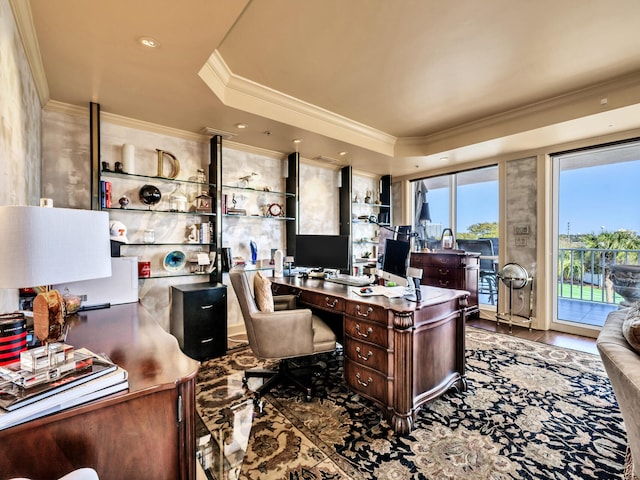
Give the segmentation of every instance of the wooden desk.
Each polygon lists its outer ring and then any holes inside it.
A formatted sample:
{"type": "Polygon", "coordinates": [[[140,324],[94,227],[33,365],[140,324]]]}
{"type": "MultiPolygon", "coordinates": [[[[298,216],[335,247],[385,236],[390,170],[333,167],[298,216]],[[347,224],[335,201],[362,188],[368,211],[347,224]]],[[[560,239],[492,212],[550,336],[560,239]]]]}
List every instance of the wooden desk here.
{"type": "Polygon", "coordinates": [[[82,467],[92,467],[97,471],[101,480],[143,479],[156,480],[195,479],[195,382],[199,364],[182,353],[175,338],[166,332],[135,303],[105,309],[79,313],[72,322],[67,339],[68,344],[107,354],[119,365],[128,371],[130,388],[128,392],[106,398],[4,430],[0,432],[0,470],[3,479],[18,476],[42,479],[58,478],[72,470],[82,467]]]}
{"type": "Polygon", "coordinates": [[[300,306],[312,308],[321,316],[323,311],[338,314],[342,319],[342,339],[345,353],[344,370],[345,379],[350,388],[376,403],[384,410],[391,425],[396,433],[405,434],[412,431],[415,413],[422,404],[441,395],[451,388],[466,390],[465,363],[465,307],[469,292],[442,288],[422,286],[423,303],[418,304],[401,299],[389,299],[380,296],[362,297],[352,291],[356,288],[315,279],[285,278],[272,278],[274,292],[278,294],[290,293],[297,295],[300,306]]]}

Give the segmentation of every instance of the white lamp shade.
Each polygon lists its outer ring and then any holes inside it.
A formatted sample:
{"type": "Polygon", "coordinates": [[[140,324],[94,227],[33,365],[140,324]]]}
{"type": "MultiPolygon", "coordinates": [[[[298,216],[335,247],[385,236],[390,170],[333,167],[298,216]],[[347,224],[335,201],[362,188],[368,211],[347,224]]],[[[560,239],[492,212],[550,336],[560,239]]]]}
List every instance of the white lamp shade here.
{"type": "Polygon", "coordinates": [[[111,276],[109,225],[108,213],[90,210],[33,207],[29,206],[0,206],[0,288],[24,288],[107,277],[111,276]]]}

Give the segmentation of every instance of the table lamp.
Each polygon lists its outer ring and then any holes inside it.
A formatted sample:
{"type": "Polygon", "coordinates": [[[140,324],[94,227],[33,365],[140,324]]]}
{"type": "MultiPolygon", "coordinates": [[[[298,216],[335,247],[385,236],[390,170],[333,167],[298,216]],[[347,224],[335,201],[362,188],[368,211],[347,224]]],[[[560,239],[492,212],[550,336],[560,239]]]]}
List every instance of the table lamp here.
{"type": "Polygon", "coordinates": [[[111,276],[111,268],[108,212],[89,210],[20,206],[0,206],[0,257],[2,264],[0,271],[0,288],[8,288],[15,289],[33,287],[46,287],[55,284],[106,277],[111,276]]]}

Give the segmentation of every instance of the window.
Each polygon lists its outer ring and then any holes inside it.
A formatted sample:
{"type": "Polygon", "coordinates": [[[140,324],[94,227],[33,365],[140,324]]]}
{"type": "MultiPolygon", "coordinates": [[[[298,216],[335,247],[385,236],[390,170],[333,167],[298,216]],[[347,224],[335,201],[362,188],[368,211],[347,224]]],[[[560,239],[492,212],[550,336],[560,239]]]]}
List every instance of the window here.
{"type": "MultiPolygon", "coordinates": [[[[414,229],[419,235],[418,243],[420,248],[436,249],[440,248],[441,234],[444,228],[452,228],[457,239],[491,239],[492,255],[482,252],[483,257],[498,257],[498,166],[491,166],[447,175],[417,180],[413,182],[414,206],[414,229]],[[423,208],[426,203],[428,209],[423,208]]],[[[495,305],[496,301],[496,287],[487,275],[487,282],[481,282],[479,291],[481,303],[495,305]]],[[[485,258],[491,267],[493,261],[485,258]]],[[[497,264],[496,258],[493,263],[497,264]]]]}

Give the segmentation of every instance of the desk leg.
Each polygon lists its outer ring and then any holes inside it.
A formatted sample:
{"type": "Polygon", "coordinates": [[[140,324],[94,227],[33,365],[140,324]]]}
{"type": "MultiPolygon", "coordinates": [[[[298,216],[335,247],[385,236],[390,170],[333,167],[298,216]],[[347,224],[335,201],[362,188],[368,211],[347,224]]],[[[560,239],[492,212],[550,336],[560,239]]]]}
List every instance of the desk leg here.
{"type": "Polygon", "coordinates": [[[406,312],[396,312],[393,319],[395,352],[394,357],[394,375],[393,402],[390,421],[392,427],[397,434],[409,434],[413,428],[413,331],[414,321],[412,313],[406,312]]]}

